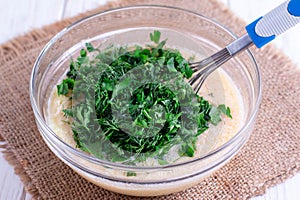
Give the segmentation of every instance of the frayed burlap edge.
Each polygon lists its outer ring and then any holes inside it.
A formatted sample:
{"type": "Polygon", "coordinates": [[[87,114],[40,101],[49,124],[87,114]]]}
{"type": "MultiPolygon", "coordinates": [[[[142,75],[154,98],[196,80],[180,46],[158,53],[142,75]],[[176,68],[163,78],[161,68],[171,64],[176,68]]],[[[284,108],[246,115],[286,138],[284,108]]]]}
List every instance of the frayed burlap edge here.
{"type": "MultiPolygon", "coordinates": [[[[26,172],[25,168],[27,163],[25,160],[19,159],[16,157],[14,152],[13,152],[8,144],[2,144],[1,146],[0,144],[0,149],[5,149],[1,151],[3,155],[3,156],[8,163],[14,167],[14,170],[15,174],[19,176],[23,184],[24,184],[25,190],[29,192],[33,199],[41,199],[39,192],[33,183],[32,183],[30,178],[26,172]]],[[[0,141],[5,141],[3,138],[2,139],[0,134],[0,141]]]]}

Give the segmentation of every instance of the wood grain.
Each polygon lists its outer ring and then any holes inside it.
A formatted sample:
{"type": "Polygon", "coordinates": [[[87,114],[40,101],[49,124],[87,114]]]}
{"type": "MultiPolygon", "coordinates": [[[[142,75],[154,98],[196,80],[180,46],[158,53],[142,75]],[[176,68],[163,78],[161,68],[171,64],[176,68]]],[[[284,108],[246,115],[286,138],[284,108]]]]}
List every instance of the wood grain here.
{"type": "MultiPolygon", "coordinates": [[[[7,1],[1,0],[0,15],[0,23],[2,27],[0,31],[0,43],[4,42],[28,31],[34,28],[38,28],[44,25],[49,24],[67,17],[73,16],[77,14],[104,4],[108,1],[106,0],[53,0],[49,1],[33,0],[11,0],[7,1]]],[[[20,181],[19,177],[15,175],[13,169],[4,159],[0,148],[0,200],[21,199],[30,199],[30,195],[26,194],[20,181]]],[[[284,1],[281,0],[251,0],[244,1],[236,0],[220,0],[225,4],[232,8],[235,13],[241,17],[247,22],[250,22],[284,1]]],[[[300,172],[296,176],[281,184],[267,190],[267,194],[252,199],[256,200],[298,200],[300,195],[299,184],[300,186],[300,172]]],[[[300,26],[279,37],[275,42],[277,46],[289,56],[300,68],[300,40],[298,39],[300,34],[300,26]]]]}

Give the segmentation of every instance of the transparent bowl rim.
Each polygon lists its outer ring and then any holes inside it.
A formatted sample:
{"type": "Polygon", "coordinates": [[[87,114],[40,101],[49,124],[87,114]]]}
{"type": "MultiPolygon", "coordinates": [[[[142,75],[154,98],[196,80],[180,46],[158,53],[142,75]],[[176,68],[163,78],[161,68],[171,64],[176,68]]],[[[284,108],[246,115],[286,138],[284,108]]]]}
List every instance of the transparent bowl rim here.
{"type": "Polygon", "coordinates": [[[55,35],[44,47],[38,56],[35,62],[31,75],[29,87],[31,105],[34,112],[36,118],[47,131],[49,133],[56,138],[59,143],[66,149],[77,155],[82,158],[95,163],[113,167],[118,167],[129,170],[152,170],[165,169],[172,168],[198,162],[214,155],[221,151],[239,139],[242,134],[250,125],[255,119],[261,100],[261,77],[259,68],[257,63],[253,55],[249,49],[245,50],[253,65],[257,74],[258,80],[258,84],[257,97],[254,108],[249,119],[237,133],[228,141],[219,147],[212,151],[200,157],[184,162],[174,164],[159,166],[148,167],[144,166],[138,166],[128,165],[106,161],[87,154],[73,147],[66,143],[54,133],[54,132],[47,124],[38,108],[37,103],[34,96],[34,88],[35,72],[39,69],[39,65],[45,54],[59,38],[65,34],[74,27],[88,20],[97,16],[105,15],[114,12],[122,11],[124,10],[150,8],[175,10],[181,12],[185,12],[194,15],[203,19],[219,27],[220,28],[236,40],[237,36],[225,26],[219,22],[196,12],[185,9],[172,6],[158,5],[136,5],[134,6],[128,6],[115,8],[100,12],[94,14],[83,18],[73,23],[62,30],[55,35]]]}

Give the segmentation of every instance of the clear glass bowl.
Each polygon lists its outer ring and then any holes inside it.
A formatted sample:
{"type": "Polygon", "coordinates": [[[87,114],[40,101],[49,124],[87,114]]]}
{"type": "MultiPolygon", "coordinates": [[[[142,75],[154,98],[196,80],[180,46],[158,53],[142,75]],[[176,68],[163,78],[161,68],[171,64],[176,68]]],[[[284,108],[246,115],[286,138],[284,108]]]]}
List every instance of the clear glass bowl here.
{"type": "MultiPolygon", "coordinates": [[[[100,160],[81,151],[62,141],[51,129],[46,121],[48,101],[52,90],[66,73],[69,67],[68,63],[71,55],[75,57],[87,41],[97,45],[102,45],[116,44],[120,45],[131,44],[144,44],[149,43],[149,33],[153,30],[161,30],[163,37],[168,38],[167,45],[180,49],[198,52],[203,56],[207,56],[221,49],[236,38],[229,30],[215,21],[196,13],[177,8],[157,6],[136,6],[111,10],[85,18],[75,23],[58,33],[44,48],[38,57],[34,66],[30,82],[30,92],[31,102],[38,128],[46,143],[56,156],[87,180],[108,190],[129,195],[140,196],[154,196],[168,194],[182,190],[199,183],[202,179],[218,169],[226,163],[238,152],[248,139],[253,129],[261,95],[261,83],[259,69],[250,51],[243,52],[225,64],[222,68],[235,84],[240,94],[243,107],[241,126],[238,131],[232,132],[230,137],[225,141],[219,143],[195,158],[182,162],[162,166],[146,167],[129,166],[100,160]],[[125,176],[128,171],[134,171],[137,176],[125,176]]],[[[207,86],[215,80],[213,76],[218,77],[218,73],[214,72],[206,82],[207,86]]],[[[219,99],[226,98],[226,89],[222,95],[219,99]]],[[[216,135],[216,141],[221,135],[216,135]]]]}

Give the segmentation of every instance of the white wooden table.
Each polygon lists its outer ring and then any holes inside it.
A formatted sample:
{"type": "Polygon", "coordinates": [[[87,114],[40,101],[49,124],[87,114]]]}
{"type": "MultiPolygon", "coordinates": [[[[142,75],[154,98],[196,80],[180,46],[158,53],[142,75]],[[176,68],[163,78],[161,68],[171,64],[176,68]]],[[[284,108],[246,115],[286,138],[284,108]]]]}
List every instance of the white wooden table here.
{"type": "MultiPolygon", "coordinates": [[[[0,0],[0,22],[1,26],[0,35],[0,43],[4,43],[4,42],[28,31],[34,28],[38,28],[42,26],[77,14],[104,4],[108,1],[106,0],[53,0],[49,1],[43,0],[0,0]]],[[[8,200],[29,199],[32,197],[25,192],[19,177],[14,174],[13,167],[8,164],[3,157],[0,148],[0,200],[8,200]]],[[[248,22],[250,22],[268,11],[272,8],[280,4],[284,0],[221,0],[227,5],[232,8],[234,12],[248,22]]],[[[297,175],[281,184],[267,190],[265,195],[254,198],[254,200],[300,200],[300,172],[297,175]]],[[[284,52],[300,67],[300,25],[284,35],[277,38],[275,42],[278,47],[284,52]]]]}

